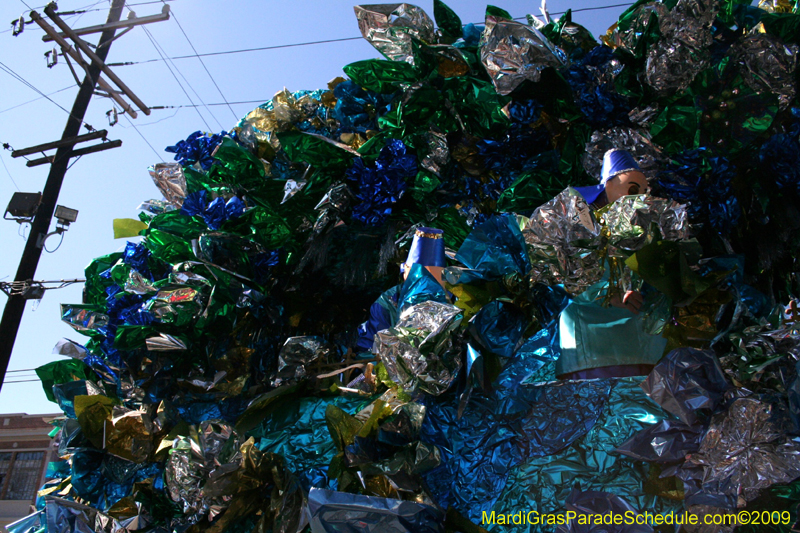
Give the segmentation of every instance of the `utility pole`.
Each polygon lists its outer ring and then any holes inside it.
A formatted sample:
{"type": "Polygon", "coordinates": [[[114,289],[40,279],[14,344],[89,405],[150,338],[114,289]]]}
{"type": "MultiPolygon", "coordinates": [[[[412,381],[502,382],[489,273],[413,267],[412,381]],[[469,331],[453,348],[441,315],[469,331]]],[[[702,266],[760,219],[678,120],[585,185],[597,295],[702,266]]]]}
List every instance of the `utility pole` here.
{"type": "MultiPolygon", "coordinates": [[[[48,233],[64,177],[79,133],[90,101],[102,70],[108,69],[104,64],[116,30],[115,24],[119,23],[124,5],[124,0],[113,0],[106,23],[111,26],[103,30],[95,54],[82,82],[72,108],[52,163],[39,206],[38,206],[16,275],[15,282],[25,282],[34,278],[43,247],[43,239],[48,233]]],[[[25,309],[26,300],[22,295],[12,294],[7,301],[0,324],[0,389],[4,380],[21,320],[25,309]]],[[[44,10],[53,20],[58,19],[53,3],[44,10]]]]}

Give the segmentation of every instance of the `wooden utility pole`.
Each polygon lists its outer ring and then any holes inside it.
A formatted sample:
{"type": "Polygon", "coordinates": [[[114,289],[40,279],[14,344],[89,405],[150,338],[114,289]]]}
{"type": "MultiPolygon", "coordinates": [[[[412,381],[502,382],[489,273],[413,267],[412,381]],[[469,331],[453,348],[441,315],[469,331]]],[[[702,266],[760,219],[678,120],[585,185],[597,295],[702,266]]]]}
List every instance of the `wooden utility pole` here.
{"type": "MultiPolygon", "coordinates": [[[[59,145],[52,162],[41,200],[32,223],[31,228],[15,278],[16,282],[23,282],[34,278],[42,251],[43,239],[48,233],[62,184],[70,159],[73,154],[73,147],[79,134],[84,117],[102,69],[106,68],[104,62],[116,30],[115,23],[119,22],[124,5],[124,0],[113,0],[107,20],[112,26],[102,32],[92,63],[88,67],[86,76],[81,84],[68,119],[59,145]]],[[[13,295],[8,298],[0,324],[0,388],[2,386],[26,303],[26,299],[21,295],[13,295]]]]}

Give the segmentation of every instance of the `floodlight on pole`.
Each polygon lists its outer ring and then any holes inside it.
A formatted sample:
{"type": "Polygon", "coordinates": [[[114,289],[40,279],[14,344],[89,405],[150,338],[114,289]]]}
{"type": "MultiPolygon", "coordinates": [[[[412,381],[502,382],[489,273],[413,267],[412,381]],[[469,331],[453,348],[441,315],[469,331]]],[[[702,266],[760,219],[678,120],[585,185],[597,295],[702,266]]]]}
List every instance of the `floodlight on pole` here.
{"type": "Polygon", "coordinates": [[[40,192],[32,193],[17,192],[13,194],[4,214],[4,219],[9,220],[13,220],[19,223],[30,223],[35,216],[41,201],[42,195],[40,192]]]}

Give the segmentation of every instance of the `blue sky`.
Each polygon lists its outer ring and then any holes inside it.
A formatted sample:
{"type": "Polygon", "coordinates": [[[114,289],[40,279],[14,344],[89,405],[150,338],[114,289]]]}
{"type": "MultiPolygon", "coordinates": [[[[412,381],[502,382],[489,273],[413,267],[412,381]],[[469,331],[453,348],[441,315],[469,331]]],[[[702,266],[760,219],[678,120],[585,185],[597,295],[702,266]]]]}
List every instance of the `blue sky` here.
{"type": "MultiPolygon", "coordinates": [[[[95,95],[84,120],[97,129],[109,129],[108,139],[121,139],[122,147],[74,160],[62,187],[59,204],[79,210],[77,222],[72,224],[57,252],[43,253],[35,280],[83,278],[83,269],[93,258],[122,249],[126,241],[113,239],[113,218],[136,218],[138,205],[144,200],[161,197],[147,173],[147,166],[173,157],[162,149],[196,131],[229,129],[244,115],[279,91],[324,88],[328,81],[342,74],[342,67],[351,62],[380,56],[365,39],[206,57],[202,58],[219,91],[197,58],[174,60],[173,75],[160,56],[144,29],[138,27],[113,43],[107,62],[142,62],[112,69],[148,106],[211,105],[226,101],[255,103],[157,110],[133,120],[138,133],[122,115],[117,125],[109,128],[106,114],[113,102],[95,95]]],[[[193,54],[192,48],[176,23],[176,18],[199,54],[356,37],[360,36],[351,1],[329,0],[257,1],[171,0],[173,20],[145,26],[168,57],[193,54]]],[[[41,41],[42,31],[32,24],[14,38],[9,22],[30,11],[21,0],[3,0],[0,5],[0,61],[45,94],[65,89],[49,97],[68,110],[78,90],[64,59],[48,70],[44,54],[54,47],[41,41]]],[[[60,139],[68,114],[42,97],[32,89],[0,71],[0,141],[18,149],[60,139]]],[[[28,302],[9,367],[10,371],[32,369],[55,359],[51,349],[62,336],[83,343],[86,339],[60,321],[60,303],[81,303],[81,284],[47,292],[41,302],[28,302]]],[[[47,401],[39,382],[9,382],[30,380],[32,371],[8,373],[0,395],[0,413],[57,413],[57,406],[47,401]]],[[[49,166],[27,168],[22,158],[12,159],[9,151],[0,151],[0,180],[0,206],[4,211],[14,191],[35,192],[43,190],[49,166]]],[[[23,235],[27,228],[10,221],[0,221],[0,281],[12,281],[24,246],[23,235]]],[[[110,1],[63,0],[58,3],[60,13],[87,9],[86,13],[63,17],[75,29],[105,22],[110,1]]],[[[624,6],[575,13],[572,18],[598,36],[614,23],[624,6]]],[[[552,13],[624,3],[619,0],[549,0],[546,7],[552,13]]],[[[486,3],[461,0],[447,3],[465,22],[482,23],[486,3]]],[[[512,0],[494,3],[517,17],[539,13],[538,2],[512,0]]],[[[128,0],[138,17],[161,13],[161,4],[139,0],[128,0]]],[[[416,2],[433,18],[433,1],[416,2]]],[[[27,0],[28,5],[44,15],[42,4],[27,0]]],[[[50,250],[59,243],[56,235],[45,243],[50,250]]],[[[6,297],[0,294],[0,305],[5,305],[6,297]]],[[[97,35],[86,39],[96,43],[97,35]]]]}

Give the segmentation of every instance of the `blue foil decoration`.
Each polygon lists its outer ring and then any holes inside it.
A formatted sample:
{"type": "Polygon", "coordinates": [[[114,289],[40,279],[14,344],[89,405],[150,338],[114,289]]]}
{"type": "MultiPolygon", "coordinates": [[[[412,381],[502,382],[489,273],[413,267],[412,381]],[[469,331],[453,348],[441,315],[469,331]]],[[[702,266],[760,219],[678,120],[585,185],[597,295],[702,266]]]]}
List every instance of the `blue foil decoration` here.
{"type": "MultiPolygon", "coordinates": [[[[642,490],[646,474],[639,463],[618,455],[613,451],[636,433],[664,418],[666,413],[644,397],[640,388],[640,378],[599,380],[608,385],[610,392],[596,422],[586,434],[554,454],[528,458],[509,474],[504,490],[498,497],[493,509],[497,513],[513,513],[520,509],[531,510],[541,513],[565,513],[568,497],[576,485],[584,491],[613,491],[615,495],[629,503],[636,509],[659,513],[682,508],[682,502],[674,502],[659,498],[642,490]]],[[[552,533],[553,526],[531,525],[527,531],[531,533],[552,533]]]]}
{"type": "Polygon", "coordinates": [[[658,184],[662,191],[662,195],[682,203],[687,203],[690,222],[694,224],[707,223],[724,236],[730,234],[739,223],[741,216],[741,208],[732,186],[732,181],[736,174],[736,170],[727,158],[711,156],[704,147],[699,149],[686,151],[673,157],[674,163],[659,174],[658,184]]]}
{"type": "Polygon", "coordinates": [[[152,274],[148,265],[148,259],[150,255],[150,251],[146,249],[144,245],[135,243],[127,242],[122,259],[124,263],[129,265],[141,274],[151,280],[154,279],[152,274]]]}
{"type": "Polygon", "coordinates": [[[701,421],[723,402],[725,393],[733,387],[728,381],[718,359],[712,351],[689,348],[678,348],[673,350],[658,363],[642,385],[642,388],[648,396],[666,410],[673,414],[686,424],[691,425],[701,421]]]}
{"type": "Polygon", "coordinates": [[[448,303],[447,296],[444,289],[425,267],[418,263],[413,264],[405,281],[402,286],[398,303],[398,309],[400,313],[406,309],[414,305],[428,301],[434,301],[442,303],[448,303]]]}
{"type": "Polygon", "coordinates": [[[774,181],[779,190],[790,190],[800,195],[800,145],[796,135],[779,133],[772,136],[762,145],[759,153],[760,171],[774,181]]]}
{"type": "Polygon", "coordinates": [[[516,216],[511,214],[504,214],[491,217],[477,227],[469,234],[460,248],[455,258],[468,268],[482,273],[485,279],[495,279],[510,274],[525,274],[530,270],[531,266],[527,251],[527,247],[519,227],[516,216]]]}
{"type": "Polygon", "coordinates": [[[607,81],[603,75],[609,67],[608,63],[614,58],[612,49],[603,45],[599,45],[592,49],[578,62],[572,64],[565,74],[566,79],[572,89],[575,101],[589,124],[596,129],[602,128],[607,129],[613,126],[621,126],[629,124],[628,114],[630,110],[628,99],[616,92],[611,81],[607,81]]]}
{"type": "Polygon", "coordinates": [[[9,533],[35,533],[41,531],[47,531],[45,515],[44,511],[40,510],[38,511],[6,525],[5,527],[9,533]]]}
{"type": "Polygon", "coordinates": [[[312,533],[444,533],[444,511],[434,507],[414,502],[367,496],[313,488],[308,494],[308,514],[312,533]]]}
{"type": "Polygon", "coordinates": [[[325,413],[328,405],[334,405],[354,415],[362,402],[358,399],[341,397],[331,398],[313,398],[309,397],[283,402],[277,410],[258,427],[248,433],[255,437],[257,447],[264,452],[276,453],[283,456],[287,465],[297,476],[300,483],[306,491],[313,487],[336,489],[336,480],[328,478],[328,465],[337,452],[326,425],[325,413]]]}
{"type": "Polygon", "coordinates": [[[471,336],[485,349],[501,357],[510,358],[516,349],[524,331],[528,325],[528,321],[522,312],[512,304],[495,300],[483,306],[471,320],[468,330],[471,336]]]}
{"type": "Polygon", "coordinates": [[[174,159],[185,166],[190,166],[198,163],[204,171],[208,171],[213,164],[214,160],[212,154],[215,149],[222,141],[223,137],[228,133],[224,131],[218,134],[208,134],[201,131],[197,131],[188,136],[186,140],[180,141],[175,145],[165,148],[166,152],[175,153],[174,159]]]}
{"type": "Polygon", "coordinates": [[[277,250],[273,250],[260,253],[253,257],[251,263],[254,273],[254,279],[259,283],[264,283],[270,276],[274,267],[277,266],[280,260],[280,252],[277,250]]]}
{"type": "Polygon", "coordinates": [[[225,209],[226,219],[237,218],[243,214],[245,209],[245,205],[243,201],[237,196],[233,196],[227,201],[225,205],[225,209]]]}
{"type": "Polygon", "coordinates": [[[394,99],[394,94],[385,95],[376,93],[362,88],[349,79],[335,86],[333,92],[337,100],[331,116],[339,123],[338,133],[350,133],[354,132],[364,134],[368,130],[378,131],[377,119],[388,111],[390,103],[394,99]]]}
{"type": "Polygon", "coordinates": [[[216,197],[200,215],[210,229],[214,230],[218,230],[226,220],[226,207],[224,198],[220,197],[216,197]]]}
{"type": "Polygon", "coordinates": [[[395,139],[390,139],[380,153],[373,167],[366,164],[362,158],[354,158],[353,164],[346,172],[347,180],[353,185],[356,190],[352,215],[354,219],[368,226],[379,226],[383,224],[392,212],[392,207],[402,196],[407,188],[406,180],[416,176],[417,172],[416,156],[409,154],[405,145],[402,141],[395,139]]]}
{"type": "Polygon", "coordinates": [[[488,396],[474,392],[459,420],[456,404],[452,399],[448,402],[429,401],[421,435],[421,441],[439,446],[443,465],[425,474],[425,479],[440,507],[452,506],[473,522],[480,523],[483,511],[491,511],[511,472],[528,458],[553,454],[585,435],[596,422],[608,397],[610,386],[608,381],[585,381],[524,386],[504,389],[488,396]]]}
{"type": "Polygon", "coordinates": [[[206,208],[207,203],[206,200],[206,190],[201,190],[188,194],[185,199],[179,212],[183,215],[191,217],[201,215],[206,208]]]}

